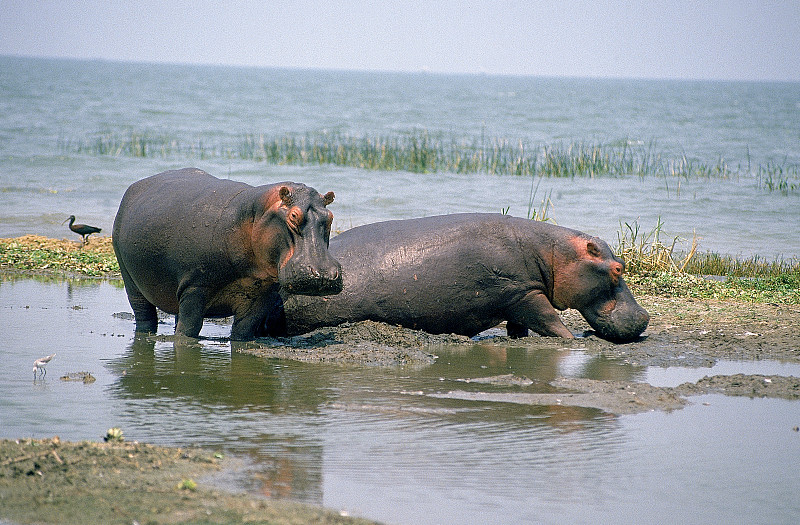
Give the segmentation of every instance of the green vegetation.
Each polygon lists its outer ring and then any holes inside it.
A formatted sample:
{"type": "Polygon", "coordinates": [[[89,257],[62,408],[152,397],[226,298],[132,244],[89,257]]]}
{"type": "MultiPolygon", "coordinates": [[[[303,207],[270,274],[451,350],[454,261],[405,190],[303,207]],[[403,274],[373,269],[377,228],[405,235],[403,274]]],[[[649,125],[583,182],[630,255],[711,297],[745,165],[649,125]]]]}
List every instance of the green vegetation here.
{"type": "Polygon", "coordinates": [[[390,136],[372,137],[368,136],[356,137],[338,133],[289,134],[273,137],[246,133],[231,143],[211,144],[202,140],[187,143],[166,135],[132,132],[127,134],[101,133],[89,139],[58,140],[61,153],[159,158],[183,157],[204,159],[215,158],[239,159],[285,165],[333,165],[385,171],[480,173],[548,177],[644,176],[688,178],[709,178],[726,179],[742,176],[757,177],[759,187],[771,192],[791,193],[800,192],[800,165],[732,166],[720,158],[715,164],[706,164],[683,156],[678,159],[666,159],[656,149],[655,144],[631,144],[627,140],[609,144],[590,144],[577,142],[556,145],[530,144],[523,140],[502,138],[463,138],[421,131],[390,136]]]}
{"type": "Polygon", "coordinates": [[[618,244],[615,251],[626,263],[626,281],[639,293],[664,296],[726,299],[787,304],[800,304],[800,259],[767,261],[757,256],[742,260],[709,252],[698,254],[696,238],[692,240],[688,250],[676,250],[682,242],[677,237],[666,243],[662,242],[663,224],[660,219],[655,227],[647,233],[641,232],[638,223],[622,225],[618,234],[618,244]],[[712,280],[702,276],[713,276],[712,280]]]}
{"type": "Polygon", "coordinates": [[[30,235],[12,239],[0,239],[0,270],[20,270],[24,271],[65,273],[96,277],[119,276],[119,267],[111,245],[111,237],[92,237],[86,245],[76,242],[51,239],[39,236],[30,235]]]}

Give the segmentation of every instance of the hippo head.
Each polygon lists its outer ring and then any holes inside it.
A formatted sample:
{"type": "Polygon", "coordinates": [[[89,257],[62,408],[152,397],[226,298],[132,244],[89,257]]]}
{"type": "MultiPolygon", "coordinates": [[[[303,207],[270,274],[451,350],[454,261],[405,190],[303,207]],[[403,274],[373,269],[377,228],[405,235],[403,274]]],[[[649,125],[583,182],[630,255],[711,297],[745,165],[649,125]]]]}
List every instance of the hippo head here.
{"type": "Polygon", "coordinates": [[[561,309],[566,308],[576,308],[600,336],[613,342],[629,342],[637,339],[646,328],[649,322],[649,313],[638,304],[623,279],[624,262],[613,254],[608,245],[599,238],[590,238],[586,236],[578,236],[570,240],[570,244],[576,249],[576,253],[570,254],[561,271],[556,272],[554,276],[554,306],[561,309]]]}
{"type": "Polygon", "coordinates": [[[334,200],[334,192],[328,192],[323,196],[313,189],[302,184],[286,183],[278,186],[277,198],[271,207],[273,224],[281,233],[281,242],[274,243],[273,247],[278,263],[278,283],[287,293],[305,295],[330,295],[339,293],[343,287],[341,266],[330,254],[328,250],[333,214],[325,207],[334,200]]]}

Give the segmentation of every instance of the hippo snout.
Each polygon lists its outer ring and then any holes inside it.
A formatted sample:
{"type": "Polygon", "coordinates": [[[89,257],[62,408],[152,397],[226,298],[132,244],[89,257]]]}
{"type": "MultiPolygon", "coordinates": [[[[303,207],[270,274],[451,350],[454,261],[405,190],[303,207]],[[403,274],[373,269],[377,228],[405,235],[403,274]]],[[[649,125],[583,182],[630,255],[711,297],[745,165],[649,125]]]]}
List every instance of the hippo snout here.
{"type": "Polygon", "coordinates": [[[615,308],[610,315],[600,316],[592,320],[587,319],[589,323],[596,331],[598,335],[612,342],[623,343],[634,341],[641,335],[648,326],[650,317],[647,311],[636,303],[634,306],[625,305],[620,308],[615,308]]]}
{"type": "Polygon", "coordinates": [[[649,324],[650,317],[647,311],[638,304],[625,283],[621,281],[614,298],[608,301],[580,310],[582,314],[599,336],[613,342],[622,343],[634,341],[642,334],[649,324]]]}
{"type": "Polygon", "coordinates": [[[326,264],[322,265],[301,264],[290,261],[279,270],[279,283],[284,290],[291,294],[320,296],[338,294],[343,288],[342,270],[340,264],[330,257],[326,264]]]}

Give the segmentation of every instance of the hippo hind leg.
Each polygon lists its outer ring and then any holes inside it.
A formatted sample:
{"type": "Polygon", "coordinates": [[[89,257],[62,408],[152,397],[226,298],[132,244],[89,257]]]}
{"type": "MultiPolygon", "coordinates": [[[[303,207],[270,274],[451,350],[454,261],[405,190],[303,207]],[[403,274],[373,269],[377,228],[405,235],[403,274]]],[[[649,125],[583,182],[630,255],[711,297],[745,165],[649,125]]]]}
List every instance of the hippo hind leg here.
{"type": "Polygon", "coordinates": [[[122,264],[121,263],[120,267],[126,292],[135,318],[135,332],[156,333],[157,331],[158,319],[156,307],[146,299],[135,284],[122,264]]]}

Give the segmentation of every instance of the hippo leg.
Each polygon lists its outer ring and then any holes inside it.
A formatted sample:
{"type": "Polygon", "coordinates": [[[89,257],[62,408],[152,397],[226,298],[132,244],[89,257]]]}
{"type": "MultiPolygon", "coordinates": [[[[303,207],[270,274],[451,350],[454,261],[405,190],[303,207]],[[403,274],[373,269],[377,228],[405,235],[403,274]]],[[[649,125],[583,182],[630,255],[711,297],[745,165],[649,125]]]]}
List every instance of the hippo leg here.
{"type": "Polygon", "coordinates": [[[264,324],[269,313],[275,306],[277,299],[277,291],[272,291],[262,294],[255,300],[247,305],[247,307],[235,312],[230,336],[231,340],[238,341],[250,340],[259,335],[264,335],[264,324]]]}
{"type": "Polygon", "coordinates": [[[264,320],[264,312],[260,312],[261,315],[249,314],[242,317],[235,316],[232,325],[230,338],[234,341],[245,341],[253,338],[256,334],[264,320]]]}
{"type": "Polygon", "coordinates": [[[528,336],[529,330],[527,326],[509,321],[507,321],[506,326],[507,331],[507,335],[512,338],[519,338],[528,336]]]}
{"type": "Polygon", "coordinates": [[[563,323],[559,315],[547,298],[541,291],[536,290],[529,293],[517,303],[509,307],[506,313],[508,333],[510,337],[520,337],[526,335],[528,328],[543,336],[554,336],[566,338],[573,338],[574,336],[563,323]]]}
{"type": "Polygon", "coordinates": [[[158,318],[155,306],[146,299],[133,281],[123,265],[119,265],[128,298],[135,317],[135,332],[157,333],[158,318]]]}
{"type": "Polygon", "coordinates": [[[178,302],[179,312],[176,318],[176,324],[175,333],[189,337],[197,338],[202,328],[206,301],[206,289],[198,287],[188,287],[183,289],[179,293],[178,302]]]}

